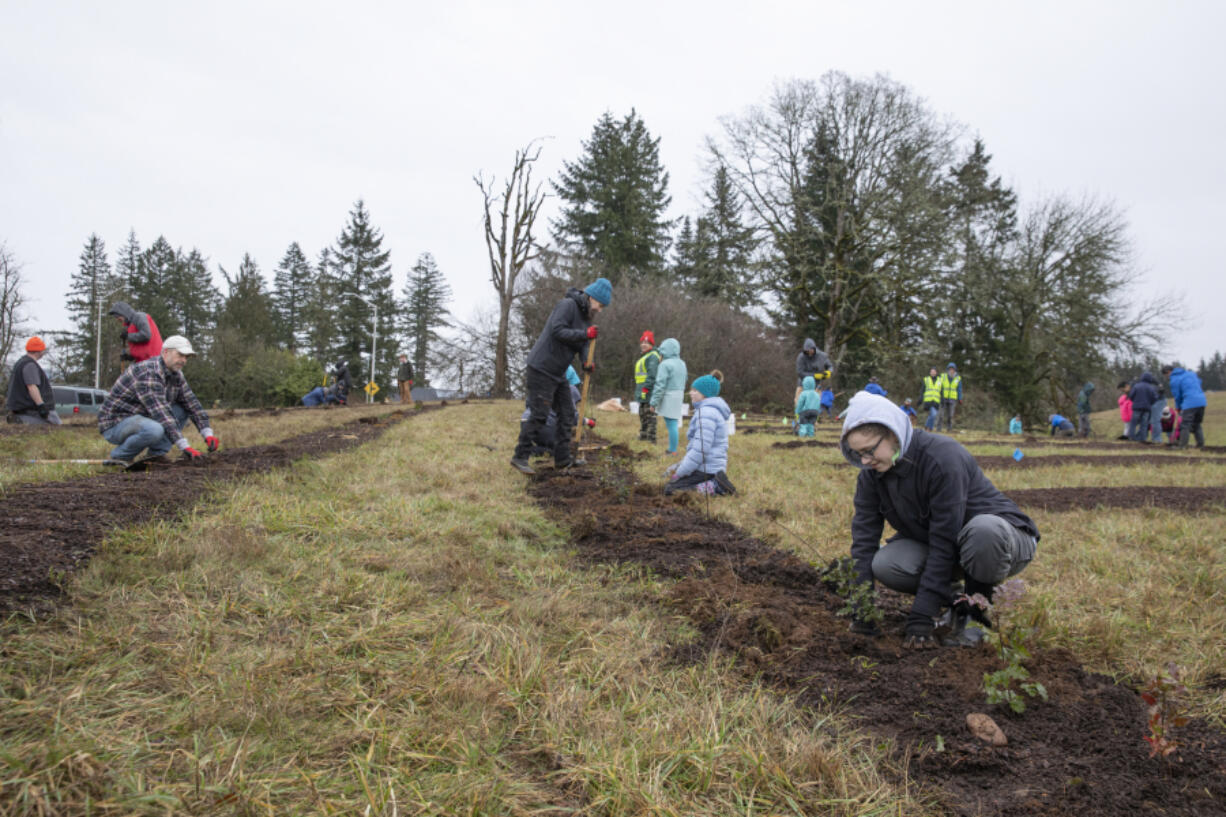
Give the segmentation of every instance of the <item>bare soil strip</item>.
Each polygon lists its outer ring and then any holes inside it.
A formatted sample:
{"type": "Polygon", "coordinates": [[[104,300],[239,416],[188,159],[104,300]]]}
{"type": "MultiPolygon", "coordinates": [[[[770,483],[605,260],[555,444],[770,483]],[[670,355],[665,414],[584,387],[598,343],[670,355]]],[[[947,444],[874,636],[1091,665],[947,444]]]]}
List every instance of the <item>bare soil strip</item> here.
{"type": "Polygon", "coordinates": [[[284,440],[277,444],[218,451],[197,464],[182,459],[141,472],[114,472],[60,482],[29,484],[10,489],[0,501],[0,554],[0,611],[46,609],[61,592],[58,578],[71,573],[85,564],[106,534],[116,528],[143,523],[160,512],[176,515],[190,508],[214,485],[252,473],[285,466],[302,457],[318,457],[355,447],[378,437],[394,422],[408,415],[398,411],[382,416],[369,416],[329,429],[284,440]]]}
{"type": "Polygon", "coordinates": [[[1226,486],[1192,487],[1148,486],[1127,486],[1123,487],[1077,487],[1029,489],[1012,489],[1005,493],[1023,508],[1054,512],[1112,508],[1128,509],[1150,507],[1182,512],[1220,512],[1226,508],[1226,486]]]}
{"type": "Polygon", "coordinates": [[[580,558],[594,562],[635,563],[676,580],[665,602],[690,619],[702,634],[698,644],[677,648],[678,659],[699,660],[710,650],[733,654],[749,673],[757,674],[804,705],[836,701],[846,705],[868,731],[897,741],[897,757],[908,759],[912,781],[929,788],[952,815],[1078,815],[1082,817],[1116,817],[1122,814],[1205,815],[1226,813],[1226,736],[1200,721],[1182,729],[1183,746],[1171,763],[1148,759],[1145,706],[1134,691],[1102,675],[1084,672],[1073,654],[1059,650],[1039,652],[1026,666],[1051,694],[1049,703],[1031,702],[1023,716],[985,703],[982,676],[1003,666],[992,649],[944,649],[933,652],[903,651],[899,634],[907,605],[901,597],[887,599],[886,635],[873,640],[849,633],[847,622],[833,613],[842,603],[822,583],[816,570],[793,554],[773,548],[729,524],[707,518],[705,511],[736,498],[664,497],[659,486],[638,484],[619,460],[605,454],[593,468],[562,473],[545,471],[529,482],[529,493],[570,527],[580,558]],[[1003,729],[1009,744],[997,749],[973,737],[965,717],[976,712],[988,713],[1003,729]]]}

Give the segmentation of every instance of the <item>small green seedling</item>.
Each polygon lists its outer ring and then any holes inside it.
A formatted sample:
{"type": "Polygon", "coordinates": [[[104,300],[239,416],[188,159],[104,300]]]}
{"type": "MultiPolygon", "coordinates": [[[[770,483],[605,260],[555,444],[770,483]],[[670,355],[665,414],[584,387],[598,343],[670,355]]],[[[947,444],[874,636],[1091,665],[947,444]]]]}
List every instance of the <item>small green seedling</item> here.
{"type": "Polygon", "coordinates": [[[870,582],[861,582],[851,558],[842,558],[834,561],[821,572],[821,577],[824,582],[833,585],[834,592],[844,600],[844,604],[836,611],[837,615],[850,617],[864,623],[878,624],[885,618],[877,605],[876,594],[870,582]]]}
{"type": "Polygon", "coordinates": [[[1011,579],[997,587],[994,604],[979,594],[959,599],[981,609],[994,611],[995,629],[988,636],[1005,665],[1004,669],[984,674],[984,686],[988,704],[1004,704],[1019,715],[1026,710],[1026,696],[1048,701],[1048,694],[1043,684],[1029,680],[1030,674],[1021,662],[1031,658],[1027,643],[1027,632],[1012,620],[1010,613],[1025,593],[1025,582],[1020,579],[1011,579]]]}

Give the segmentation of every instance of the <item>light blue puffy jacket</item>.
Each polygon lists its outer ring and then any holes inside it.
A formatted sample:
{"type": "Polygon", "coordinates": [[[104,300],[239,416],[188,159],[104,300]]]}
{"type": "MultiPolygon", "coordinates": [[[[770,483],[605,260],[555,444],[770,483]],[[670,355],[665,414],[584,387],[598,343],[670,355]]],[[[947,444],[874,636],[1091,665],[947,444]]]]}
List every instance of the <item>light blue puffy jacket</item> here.
{"type": "Polygon", "coordinates": [[[728,445],[727,420],[732,411],[720,396],[707,397],[695,404],[694,413],[687,430],[687,446],[685,455],[675,472],[679,478],[696,471],[714,474],[727,469],[727,451],[728,445]]]}

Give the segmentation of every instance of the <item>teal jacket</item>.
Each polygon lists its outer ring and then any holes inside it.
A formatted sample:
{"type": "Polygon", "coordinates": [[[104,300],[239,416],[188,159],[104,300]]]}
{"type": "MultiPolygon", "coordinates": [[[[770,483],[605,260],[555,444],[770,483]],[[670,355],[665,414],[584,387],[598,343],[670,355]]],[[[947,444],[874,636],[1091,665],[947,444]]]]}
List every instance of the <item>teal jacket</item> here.
{"type": "Polygon", "coordinates": [[[688,374],[686,364],[680,359],[680,344],[675,338],[667,338],[658,347],[662,358],[657,369],[655,382],[649,402],[663,418],[681,419],[686,382],[688,374]]]}
{"type": "Polygon", "coordinates": [[[795,408],[796,415],[809,410],[821,412],[821,397],[815,389],[816,382],[813,376],[806,376],[802,382],[803,389],[797,400],[795,408]]]}

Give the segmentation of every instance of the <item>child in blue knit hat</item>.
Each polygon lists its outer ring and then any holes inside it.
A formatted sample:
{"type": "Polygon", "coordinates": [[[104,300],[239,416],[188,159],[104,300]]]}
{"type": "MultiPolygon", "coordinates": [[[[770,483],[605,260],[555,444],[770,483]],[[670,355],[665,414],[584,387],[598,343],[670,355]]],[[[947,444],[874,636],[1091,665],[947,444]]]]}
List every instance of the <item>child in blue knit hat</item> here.
{"type": "Polygon", "coordinates": [[[687,432],[687,448],[683,460],[666,470],[671,480],[665,487],[666,495],[682,490],[694,490],[707,495],[733,494],[736,490],[726,475],[728,442],[727,421],[732,413],[726,402],[719,396],[722,376],[718,371],[695,379],[689,392],[694,409],[687,432]]]}
{"type": "Polygon", "coordinates": [[[795,415],[797,419],[797,434],[801,437],[815,437],[814,425],[817,421],[821,408],[821,398],[816,390],[816,380],[811,376],[805,376],[802,382],[802,391],[795,404],[795,415]]]}

